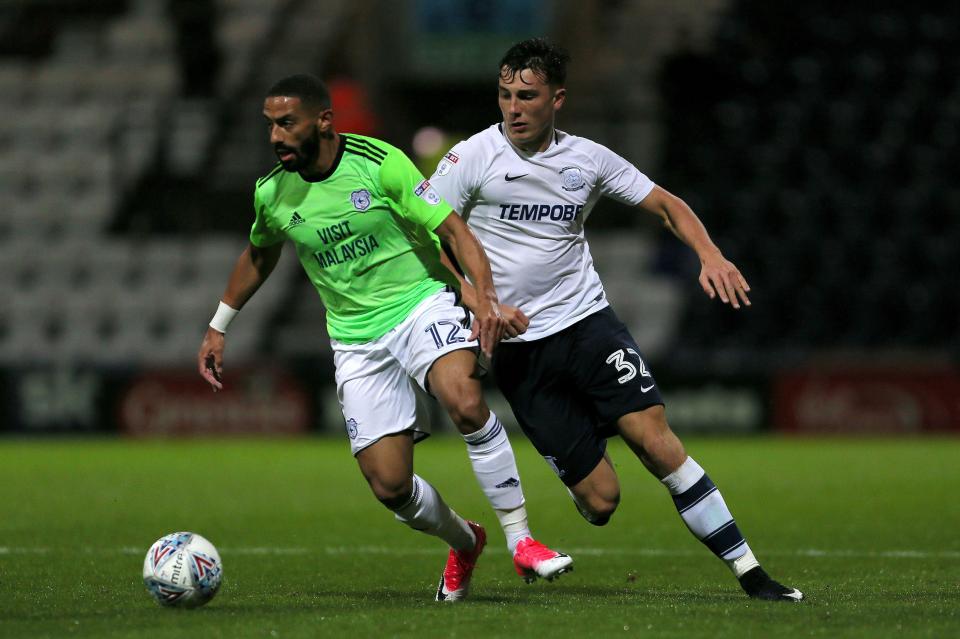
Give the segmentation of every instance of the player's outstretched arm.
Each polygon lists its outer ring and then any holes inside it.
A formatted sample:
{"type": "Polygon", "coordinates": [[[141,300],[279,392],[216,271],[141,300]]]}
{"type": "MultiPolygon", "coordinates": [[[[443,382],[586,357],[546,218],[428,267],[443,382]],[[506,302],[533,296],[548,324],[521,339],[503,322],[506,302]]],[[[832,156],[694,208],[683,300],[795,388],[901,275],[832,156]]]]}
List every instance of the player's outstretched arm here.
{"type": "Polygon", "coordinates": [[[451,212],[434,231],[451,249],[455,257],[467,272],[474,284],[475,305],[473,309],[476,320],[471,339],[479,336],[481,349],[489,358],[504,335],[506,323],[500,311],[489,262],[483,249],[476,237],[466,224],[455,212],[451,212]]]}
{"type": "MultiPolygon", "coordinates": [[[[257,247],[250,244],[238,258],[230,275],[226,289],[221,301],[232,309],[239,310],[250,298],[268,277],[278,262],[282,248],[282,243],[266,247],[257,247]]],[[[222,389],[223,352],[225,347],[225,333],[209,326],[202,341],[198,355],[198,367],[200,375],[209,383],[215,392],[222,389]]]]}
{"type": "MultiPolygon", "coordinates": [[[[506,323],[505,331],[507,336],[512,337],[525,333],[530,323],[529,319],[519,308],[500,302],[499,309],[506,323]]],[[[476,291],[458,268],[453,264],[445,251],[441,251],[441,263],[456,277],[460,284],[461,296],[465,305],[471,312],[475,312],[477,300],[476,291]]]]}
{"type": "Polygon", "coordinates": [[[739,309],[741,301],[746,307],[751,305],[747,295],[750,290],[748,283],[734,264],[724,258],[719,248],[713,243],[701,221],[687,204],[680,198],[656,185],[638,206],[644,210],[659,216],[667,228],[695,251],[701,261],[701,270],[699,281],[705,293],[713,300],[718,294],[722,302],[731,304],[735,309],[739,309]]]}

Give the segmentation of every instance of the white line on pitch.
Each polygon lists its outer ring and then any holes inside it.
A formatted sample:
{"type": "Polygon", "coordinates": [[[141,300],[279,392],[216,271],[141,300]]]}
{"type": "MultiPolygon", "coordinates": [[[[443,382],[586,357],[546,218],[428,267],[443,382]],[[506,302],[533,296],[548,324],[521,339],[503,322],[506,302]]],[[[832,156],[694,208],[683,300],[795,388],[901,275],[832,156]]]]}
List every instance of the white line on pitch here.
{"type": "MultiPolygon", "coordinates": [[[[220,550],[222,555],[307,555],[316,554],[339,555],[359,555],[432,556],[440,552],[435,548],[401,548],[378,545],[357,545],[353,546],[326,546],[317,548],[295,547],[225,547],[220,550]]],[[[761,552],[765,556],[791,556],[815,558],[960,559],[960,551],[950,550],[931,551],[909,550],[868,551],[836,549],[771,550],[761,552]]],[[[685,557],[703,555],[707,551],[700,549],[616,548],[575,547],[562,549],[572,555],[593,556],[685,557]]],[[[89,554],[105,551],[101,548],[89,546],[78,548],[25,547],[0,546],[0,555],[32,555],[63,551],[89,554]]],[[[146,553],[146,548],[126,546],[112,549],[116,554],[138,555],[146,553]]],[[[504,554],[505,550],[501,548],[492,548],[489,552],[504,554]]]]}

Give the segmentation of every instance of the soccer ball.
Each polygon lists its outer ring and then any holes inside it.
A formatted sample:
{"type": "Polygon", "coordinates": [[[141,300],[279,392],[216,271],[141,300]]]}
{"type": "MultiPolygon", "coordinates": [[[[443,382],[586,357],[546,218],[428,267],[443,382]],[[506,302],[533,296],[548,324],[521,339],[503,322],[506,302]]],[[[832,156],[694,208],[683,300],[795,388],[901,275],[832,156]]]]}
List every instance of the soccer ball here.
{"type": "Polygon", "coordinates": [[[148,551],[143,564],[143,578],[148,591],[160,605],[190,608],[201,606],[211,600],[220,588],[223,572],[221,560],[218,551],[208,540],[198,534],[187,532],[176,532],[165,536],[155,542],[148,551]]]}

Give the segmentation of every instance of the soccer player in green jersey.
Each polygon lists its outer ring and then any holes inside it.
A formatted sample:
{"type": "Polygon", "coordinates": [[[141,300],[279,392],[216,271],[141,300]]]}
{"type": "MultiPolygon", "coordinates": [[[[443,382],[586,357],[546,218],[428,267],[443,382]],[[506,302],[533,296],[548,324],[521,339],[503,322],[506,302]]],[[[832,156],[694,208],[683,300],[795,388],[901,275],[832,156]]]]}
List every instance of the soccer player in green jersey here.
{"type": "Polygon", "coordinates": [[[236,262],[219,306],[197,354],[199,372],[216,391],[222,388],[222,362],[227,325],[276,266],[284,241],[292,241],[302,265],[324,302],[334,355],[337,389],[353,453],[376,498],[412,528],[442,538],[451,548],[436,596],[438,601],[455,601],[466,597],[474,565],[485,544],[485,529],[451,511],[433,487],[413,472],[413,444],[428,434],[428,425],[418,421],[414,383],[438,399],[463,435],[476,476],[500,520],[518,573],[530,582],[538,577],[551,579],[572,568],[572,559],[535,541],[530,534],[516,461],[503,427],[484,402],[477,373],[476,342],[489,357],[502,336],[518,332],[501,317],[488,260],[473,233],[401,151],[377,139],[335,132],[329,94],[320,79],[300,74],[279,80],[268,92],[263,111],[280,164],[256,183],[255,217],[248,245],[236,262]],[[458,304],[458,281],[441,261],[441,238],[463,266],[477,290],[472,331],[467,311],[458,304]]]}

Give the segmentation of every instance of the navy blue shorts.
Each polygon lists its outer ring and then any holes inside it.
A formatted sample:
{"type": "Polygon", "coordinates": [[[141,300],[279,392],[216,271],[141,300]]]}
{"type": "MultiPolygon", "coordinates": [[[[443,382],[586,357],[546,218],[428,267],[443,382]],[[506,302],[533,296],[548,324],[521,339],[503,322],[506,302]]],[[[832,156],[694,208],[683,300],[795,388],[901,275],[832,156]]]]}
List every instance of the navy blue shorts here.
{"type": "Polygon", "coordinates": [[[617,434],[616,421],[624,415],[664,403],[635,341],[611,308],[607,307],[548,337],[530,342],[503,343],[498,346],[493,358],[493,369],[498,387],[510,404],[524,432],[566,485],[573,486],[592,472],[604,455],[607,438],[617,434]]]}

